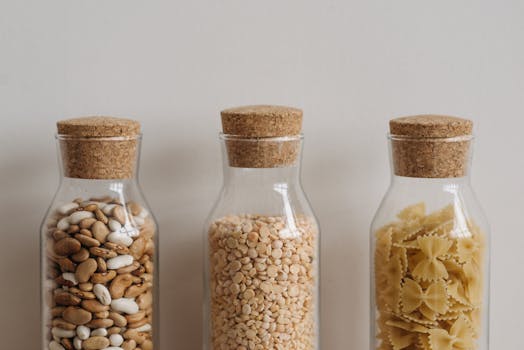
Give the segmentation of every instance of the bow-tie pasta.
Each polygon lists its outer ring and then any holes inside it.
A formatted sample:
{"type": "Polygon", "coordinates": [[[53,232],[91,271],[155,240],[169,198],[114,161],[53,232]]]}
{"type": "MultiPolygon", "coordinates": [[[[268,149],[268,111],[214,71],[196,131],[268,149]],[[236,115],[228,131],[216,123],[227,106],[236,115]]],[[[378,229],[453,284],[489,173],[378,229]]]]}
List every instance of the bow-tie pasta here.
{"type": "Polygon", "coordinates": [[[426,214],[425,204],[416,204],[401,211],[398,215],[398,220],[379,229],[375,234],[375,296],[377,311],[378,342],[377,349],[407,350],[412,349],[443,350],[477,350],[476,340],[479,336],[481,326],[480,321],[483,281],[484,235],[475,224],[467,220],[460,209],[451,205],[432,213],[426,214]]]}

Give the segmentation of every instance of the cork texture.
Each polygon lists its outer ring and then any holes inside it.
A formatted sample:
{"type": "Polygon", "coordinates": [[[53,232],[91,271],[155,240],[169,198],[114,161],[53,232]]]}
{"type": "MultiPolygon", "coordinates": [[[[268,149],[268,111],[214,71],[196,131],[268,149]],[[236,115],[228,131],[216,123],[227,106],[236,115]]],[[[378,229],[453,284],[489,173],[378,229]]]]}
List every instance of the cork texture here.
{"type": "Polygon", "coordinates": [[[300,134],[302,125],[302,110],[291,107],[268,105],[256,105],[254,106],[246,106],[227,109],[221,112],[223,130],[224,134],[234,135],[246,137],[277,137],[300,134]]]}
{"type": "Polygon", "coordinates": [[[225,110],[221,112],[223,132],[226,136],[225,141],[229,165],[233,167],[254,168],[268,168],[292,166],[297,163],[300,153],[301,145],[302,111],[296,108],[280,106],[258,105],[233,108],[225,110]]]}
{"type": "Polygon", "coordinates": [[[58,135],[64,173],[65,177],[89,179],[125,179],[133,177],[136,171],[139,148],[140,132],[140,124],[133,120],[110,117],[84,117],[82,118],[64,120],[57,123],[58,135]]]}
{"type": "Polygon", "coordinates": [[[453,178],[466,176],[468,170],[473,124],[470,120],[455,117],[432,115],[424,115],[422,116],[404,117],[391,120],[390,125],[393,167],[395,175],[399,176],[425,178],[453,178]]]}

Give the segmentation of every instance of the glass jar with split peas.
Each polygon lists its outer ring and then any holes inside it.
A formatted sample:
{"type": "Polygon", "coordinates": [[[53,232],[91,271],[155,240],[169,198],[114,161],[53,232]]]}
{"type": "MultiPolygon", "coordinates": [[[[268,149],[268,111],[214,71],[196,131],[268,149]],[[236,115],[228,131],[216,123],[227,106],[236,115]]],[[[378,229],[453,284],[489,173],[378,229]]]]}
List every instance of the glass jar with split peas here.
{"type": "Polygon", "coordinates": [[[138,185],[137,174],[141,135],[139,123],[131,120],[107,117],[86,117],[57,122],[58,131],[57,138],[60,163],[60,185],[41,226],[41,242],[42,350],[98,349],[125,350],[137,349],[151,350],[157,342],[158,328],[156,307],[157,301],[157,226],[138,185]]]}
{"type": "Polygon", "coordinates": [[[489,230],[487,222],[471,186],[469,173],[472,148],[472,122],[465,119],[445,116],[421,115],[390,120],[389,140],[392,174],[391,184],[373,220],[371,231],[371,349],[487,350],[489,327],[489,230]]]}
{"type": "Polygon", "coordinates": [[[302,111],[294,108],[275,106],[246,106],[221,111],[223,132],[220,136],[223,153],[223,187],[206,225],[205,238],[205,295],[204,350],[299,350],[315,350],[319,348],[318,314],[319,310],[319,232],[317,223],[300,183],[300,156],[303,138],[301,134],[302,111]]]}

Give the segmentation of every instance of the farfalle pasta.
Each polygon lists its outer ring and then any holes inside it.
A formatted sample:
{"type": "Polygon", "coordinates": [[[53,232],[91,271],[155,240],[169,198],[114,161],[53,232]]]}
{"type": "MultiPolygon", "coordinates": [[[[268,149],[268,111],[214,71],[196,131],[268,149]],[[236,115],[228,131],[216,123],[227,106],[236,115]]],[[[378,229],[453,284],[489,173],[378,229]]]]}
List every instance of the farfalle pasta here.
{"type": "Polygon", "coordinates": [[[375,275],[375,297],[377,312],[377,349],[409,350],[414,349],[439,350],[476,350],[481,325],[480,321],[483,279],[484,237],[479,228],[467,220],[459,208],[451,205],[430,214],[426,214],[425,205],[421,203],[406,208],[398,214],[398,220],[378,229],[375,233],[374,267],[375,275]]]}

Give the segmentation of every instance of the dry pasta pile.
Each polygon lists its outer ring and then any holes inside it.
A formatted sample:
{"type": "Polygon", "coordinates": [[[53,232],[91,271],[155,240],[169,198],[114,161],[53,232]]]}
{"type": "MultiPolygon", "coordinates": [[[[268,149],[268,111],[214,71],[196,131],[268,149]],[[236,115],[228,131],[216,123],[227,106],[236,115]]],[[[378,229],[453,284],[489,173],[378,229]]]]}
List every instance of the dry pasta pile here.
{"type": "Polygon", "coordinates": [[[473,350],[477,348],[476,340],[479,336],[483,281],[482,263],[484,252],[484,236],[474,224],[455,215],[455,208],[450,205],[439,211],[426,215],[425,204],[418,204],[405,209],[398,215],[399,221],[388,224],[376,232],[375,264],[375,276],[376,302],[378,313],[377,324],[378,350],[424,349],[431,350],[473,350]]]}

